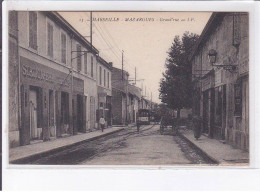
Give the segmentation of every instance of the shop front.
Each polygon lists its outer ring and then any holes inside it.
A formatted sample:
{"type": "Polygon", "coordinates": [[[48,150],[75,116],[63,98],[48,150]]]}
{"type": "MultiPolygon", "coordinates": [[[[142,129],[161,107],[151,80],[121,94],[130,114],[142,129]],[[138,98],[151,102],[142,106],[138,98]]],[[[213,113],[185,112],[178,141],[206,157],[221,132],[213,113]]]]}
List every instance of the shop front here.
{"type": "Polygon", "coordinates": [[[202,91],[202,101],[203,105],[202,114],[202,128],[203,128],[202,132],[206,134],[210,137],[213,138],[214,136],[214,120],[215,104],[215,100],[214,95],[215,97],[214,88],[214,70],[212,70],[203,76],[201,81],[202,91]]]}
{"type": "Polygon", "coordinates": [[[84,119],[80,119],[82,114],[84,116],[84,108],[79,109],[71,105],[75,102],[78,107],[83,107],[84,99],[83,93],[84,85],[83,80],[76,78],[73,79],[73,83],[77,86],[73,90],[73,96],[72,98],[71,81],[71,77],[67,74],[38,63],[29,59],[20,56],[21,74],[21,93],[20,91],[21,99],[21,124],[19,128],[20,132],[20,145],[26,145],[38,141],[47,141],[53,138],[61,137],[65,135],[73,134],[79,130],[84,131],[84,127],[79,127],[84,125],[84,119]],[[74,116],[78,125],[74,125],[74,116]],[[77,110],[79,112],[72,112],[73,109],[77,110]]]}
{"type": "Polygon", "coordinates": [[[112,100],[111,91],[105,88],[98,86],[98,106],[96,118],[97,118],[97,122],[99,122],[99,120],[102,116],[105,119],[107,127],[108,126],[112,126],[112,100]]]}

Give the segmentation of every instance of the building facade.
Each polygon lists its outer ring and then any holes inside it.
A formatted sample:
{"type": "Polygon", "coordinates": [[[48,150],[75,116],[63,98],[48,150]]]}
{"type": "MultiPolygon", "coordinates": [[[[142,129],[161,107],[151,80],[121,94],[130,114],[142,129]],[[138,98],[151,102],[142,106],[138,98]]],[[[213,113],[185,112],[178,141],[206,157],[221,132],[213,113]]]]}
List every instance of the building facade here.
{"type": "Polygon", "coordinates": [[[10,109],[9,114],[9,141],[10,147],[29,144],[35,141],[48,141],[48,140],[84,132],[95,127],[97,101],[96,72],[96,56],[99,52],[94,47],[56,12],[34,12],[19,11],[19,12],[9,12],[9,105],[10,109]]]}
{"type": "Polygon", "coordinates": [[[129,108],[129,115],[130,123],[136,123],[137,119],[137,115],[139,108],[139,103],[141,99],[141,89],[135,86],[136,85],[129,85],[131,84],[128,85],[129,91],[129,101],[130,99],[129,108]]]}
{"type": "Polygon", "coordinates": [[[112,110],[113,124],[116,125],[125,125],[129,123],[129,104],[130,104],[128,88],[129,82],[128,84],[129,73],[120,69],[113,67],[112,70],[112,105],[113,109],[112,110]]]}
{"type": "Polygon", "coordinates": [[[202,131],[211,138],[219,139],[244,150],[249,150],[249,33],[249,26],[248,13],[227,13],[213,13],[204,29],[198,42],[190,59],[192,66],[192,78],[194,87],[193,94],[193,114],[202,117],[202,131]]]}
{"type": "Polygon", "coordinates": [[[105,119],[107,127],[108,126],[112,126],[112,86],[111,82],[112,70],[112,65],[111,61],[110,64],[100,57],[97,57],[97,84],[98,100],[97,119],[98,122],[101,116],[105,119]]]}

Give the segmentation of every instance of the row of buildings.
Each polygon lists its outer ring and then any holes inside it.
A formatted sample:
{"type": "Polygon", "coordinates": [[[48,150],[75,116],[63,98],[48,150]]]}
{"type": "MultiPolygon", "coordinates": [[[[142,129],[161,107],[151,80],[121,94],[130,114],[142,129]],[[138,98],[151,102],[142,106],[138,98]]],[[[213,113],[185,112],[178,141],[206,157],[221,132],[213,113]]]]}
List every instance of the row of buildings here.
{"type": "Polygon", "coordinates": [[[136,114],[139,108],[150,108],[151,102],[146,100],[142,97],[140,88],[129,84],[128,79],[129,74],[126,72],[114,67],[111,62],[107,62],[99,56],[99,51],[78,32],[63,18],[56,12],[45,12],[9,11],[9,76],[9,147],[15,147],[21,145],[25,145],[36,142],[40,142],[86,132],[98,128],[98,122],[101,115],[106,119],[107,126],[116,125],[124,125],[130,123],[136,122],[136,114]]]}
{"type": "Polygon", "coordinates": [[[192,64],[193,96],[193,114],[202,117],[202,132],[212,138],[218,139],[244,150],[249,150],[249,24],[248,13],[230,12],[220,13],[213,13],[204,29],[196,46],[190,58],[192,64]]]}

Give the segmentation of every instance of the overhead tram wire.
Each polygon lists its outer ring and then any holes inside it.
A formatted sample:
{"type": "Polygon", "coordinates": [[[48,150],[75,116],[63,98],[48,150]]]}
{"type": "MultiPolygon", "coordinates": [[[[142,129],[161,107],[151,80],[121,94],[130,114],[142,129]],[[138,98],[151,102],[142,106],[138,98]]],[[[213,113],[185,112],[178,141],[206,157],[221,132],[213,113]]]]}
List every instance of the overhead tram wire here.
{"type": "MultiPolygon", "coordinates": [[[[121,63],[121,59],[120,59],[121,57],[117,54],[115,50],[113,50],[113,48],[117,48],[121,54],[121,51],[116,43],[108,31],[105,27],[103,24],[105,30],[106,29],[106,33],[104,32],[98,23],[93,23],[93,24],[95,28],[98,32],[99,33],[95,33],[98,35],[99,34],[101,38],[110,49],[106,49],[106,50],[110,50],[114,55],[118,61],[120,63],[121,63]],[[109,39],[113,41],[115,46],[113,46],[109,40],[109,39]],[[105,35],[106,34],[109,38],[106,38],[105,35]]],[[[124,60],[125,63],[127,68],[126,69],[134,71],[135,67],[134,67],[127,62],[129,61],[124,60]]],[[[89,18],[88,14],[87,17],[89,18]]],[[[104,53],[104,52],[101,53],[105,54],[104,53]]],[[[102,49],[100,50],[102,51],[102,49]]]]}
{"type": "MultiPolygon", "coordinates": [[[[121,53],[122,49],[120,48],[119,47],[117,43],[116,42],[107,29],[105,24],[104,23],[100,23],[103,27],[104,28],[101,28],[99,24],[97,22],[97,24],[99,27],[101,29],[104,29],[105,33],[106,34],[107,34],[114,44],[116,46],[113,48],[117,48],[119,53],[121,53]]],[[[99,18],[99,16],[98,12],[95,12],[95,13],[99,18]]]]}
{"type": "MultiPolygon", "coordinates": [[[[115,47],[112,46],[110,42],[108,42],[104,36],[100,31],[104,32],[102,30],[101,28],[100,30],[100,26],[98,29],[97,25],[93,24],[95,28],[98,32],[101,37],[108,47],[110,47],[112,48],[108,50],[111,50],[114,55],[118,60],[120,62],[121,59],[120,58],[117,53],[112,49],[115,47]]],[[[125,65],[126,63],[129,68],[126,69],[129,69],[130,67],[129,63],[125,60],[124,59],[125,65]]],[[[135,69],[132,67],[131,65],[132,69],[135,69]]]]}
{"type": "MultiPolygon", "coordinates": [[[[113,51],[113,48],[117,48],[121,54],[121,51],[116,43],[108,31],[105,33],[97,22],[96,25],[94,22],[93,24],[94,26],[99,33],[102,38],[105,42],[111,49],[112,53],[120,60],[120,58],[119,53],[118,55],[114,49],[113,51]],[[109,40],[110,39],[114,42],[115,46],[113,46],[109,40]],[[105,35],[106,33],[109,37],[110,38],[106,38],[105,35]]],[[[132,69],[136,68],[131,65],[125,60],[124,60],[126,64],[132,68],[132,69]]],[[[105,27],[104,24],[103,26],[105,27]]]]}

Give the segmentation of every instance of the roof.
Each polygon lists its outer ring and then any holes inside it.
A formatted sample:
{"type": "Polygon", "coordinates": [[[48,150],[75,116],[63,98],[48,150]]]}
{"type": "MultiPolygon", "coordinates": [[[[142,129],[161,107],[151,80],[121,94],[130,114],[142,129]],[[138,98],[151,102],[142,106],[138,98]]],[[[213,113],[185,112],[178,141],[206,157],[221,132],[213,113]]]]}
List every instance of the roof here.
{"type": "Polygon", "coordinates": [[[189,61],[191,61],[195,55],[199,52],[200,48],[207,40],[217,27],[218,26],[220,25],[225,15],[229,14],[231,12],[213,12],[207,23],[202,32],[199,39],[194,47],[194,48],[191,55],[189,57],[189,61]]]}
{"type": "Polygon", "coordinates": [[[97,56],[97,58],[98,62],[99,62],[103,65],[107,67],[108,69],[112,70],[112,66],[113,68],[112,63],[113,62],[109,62],[109,63],[99,56],[97,56]]]}
{"type": "Polygon", "coordinates": [[[141,99],[141,89],[133,85],[128,85],[128,89],[129,93],[130,93],[140,99],[141,99]]]}
{"type": "Polygon", "coordinates": [[[58,12],[54,11],[47,11],[46,14],[54,20],[58,22],[58,24],[59,24],[68,31],[72,34],[73,34],[74,38],[76,39],[89,49],[92,50],[93,53],[98,54],[99,52],[89,41],[85,39],[85,37],[81,35],[78,31],[65,20],[58,12]]]}
{"type": "MultiPolygon", "coordinates": [[[[112,67],[113,74],[114,73],[122,72],[122,69],[116,68],[117,67],[112,67]]],[[[129,73],[127,71],[123,70],[124,74],[127,74],[125,75],[129,76],[129,73]]]]}

